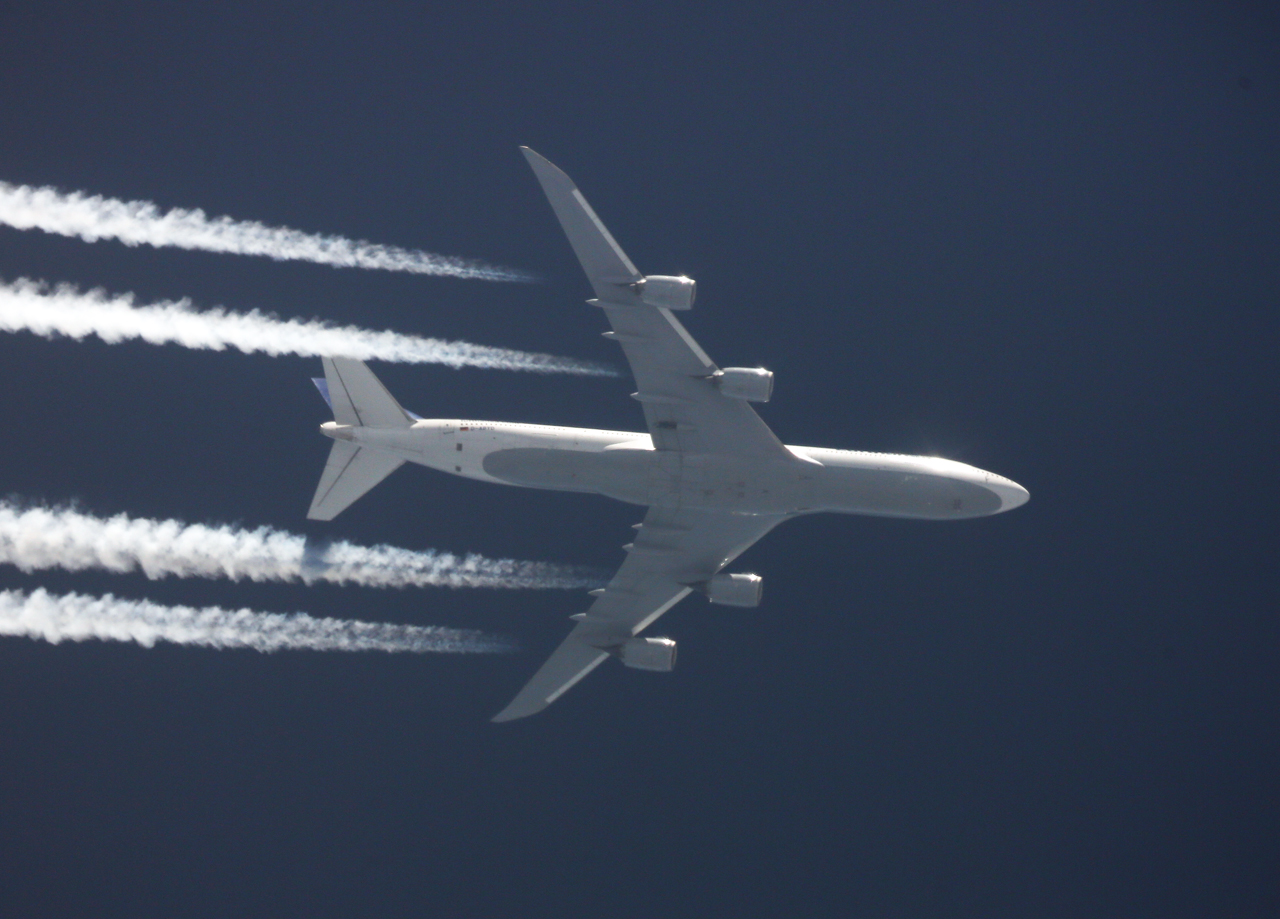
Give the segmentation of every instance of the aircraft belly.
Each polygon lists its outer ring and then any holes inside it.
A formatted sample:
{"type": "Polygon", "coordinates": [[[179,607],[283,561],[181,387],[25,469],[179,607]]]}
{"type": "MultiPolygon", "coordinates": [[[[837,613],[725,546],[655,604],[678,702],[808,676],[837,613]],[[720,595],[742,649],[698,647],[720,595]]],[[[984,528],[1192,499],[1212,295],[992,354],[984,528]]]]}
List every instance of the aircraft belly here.
{"type": "Polygon", "coordinates": [[[648,466],[646,504],[674,508],[681,506],[682,488],[683,462],[684,457],[677,451],[655,451],[647,451],[644,457],[648,466]]]}
{"type": "Polygon", "coordinates": [[[840,467],[828,466],[823,470],[818,502],[823,510],[879,516],[934,519],[956,519],[988,515],[1001,510],[1001,500],[997,494],[981,485],[961,479],[912,471],[840,467]]]}
{"type": "MultiPolygon", "coordinates": [[[[602,494],[629,503],[648,506],[697,508],[743,514],[772,514],[802,512],[820,505],[813,494],[814,478],[825,473],[820,464],[766,460],[722,454],[702,454],[650,449],[601,449],[601,444],[558,435],[537,437],[483,423],[456,426],[420,423],[415,429],[399,430],[361,428],[353,438],[355,443],[442,471],[484,481],[552,490],[602,494]]],[[[880,507],[877,489],[873,485],[853,488],[853,507],[880,507]]],[[[848,489],[841,489],[836,503],[849,504],[848,489]]],[[[896,503],[883,510],[857,511],[901,513],[896,503]]],[[[909,507],[904,510],[907,516],[923,515],[909,507]]]]}
{"type": "MultiPolygon", "coordinates": [[[[630,499],[604,487],[612,484],[621,485],[621,492],[642,496],[644,489],[640,481],[627,488],[625,469],[605,470],[606,465],[617,467],[625,465],[617,463],[607,464],[603,459],[608,455],[597,451],[585,451],[539,447],[517,447],[495,450],[484,456],[482,465],[485,473],[498,480],[511,484],[554,490],[609,494],[622,500],[630,499]]],[[[637,464],[632,464],[642,476],[644,470],[637,464]]],[[[643,503],[642,499],[632,503],[643,503]]]]}
{"type": "Polygon", "coordinates": [[[599,493],[628,503],[665,507],[688,507],[746,514],[777,514],[809,510],[813,505],[811,470],[798,464],[756,461],[721,455],[682,454],[676,451],[638,450],[585,451],[566,449],[524,447],[491,451],[483,458],[483,473],[505,483],[547,489],[599,493]]]}
{"type": "Polygon", "coordinates": [[[723,455],[685,454],[683,458],[679,498],[680,506],[745,514],[768,514],[791,513],[807,510],[812,506],[813,471],[798,463],[755,460],[723,455]]]}

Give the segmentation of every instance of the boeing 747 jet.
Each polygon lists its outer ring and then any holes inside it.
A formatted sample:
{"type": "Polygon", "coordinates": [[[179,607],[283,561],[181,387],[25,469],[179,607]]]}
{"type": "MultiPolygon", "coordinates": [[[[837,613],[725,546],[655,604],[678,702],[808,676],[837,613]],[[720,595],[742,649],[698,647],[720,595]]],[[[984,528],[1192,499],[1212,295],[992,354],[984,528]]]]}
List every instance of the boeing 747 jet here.
{"type": "Polygon", "coordinates": [[[783,445],[750,405],[770,400],[774,375],[763,368],[717,367],[676,317],[694,305],[696,282],[686,277],[642,275],[625,254],[567,175],[533,150],[522,148],[595,292],[589,303],[600,309],[612,329],[602,334],[620,345],[631,367],[647,431],[612,431],[486,421],[425,419],[404,410],[360,360],[325,358],[322,387],[335,415],[320,431],[335,441],[307,517],[329,521],[406,461],[490,483],[599,494],[647,508],[618,571],[576,620],[566,639],[494,721],[514,720],[540,712],[612,655],[632,669],[672,671],[677,656],[674,640],[640,634],[688,594],[698,590],[715,603],[754,608],[761,600],[762,579],[753,573],[724,573],[724,568],[781,522],[798,515],[825,512],[950,521],[999,513],[1025,504],[1029,492],[1007,478],[962,463],[938,458],[783,445]]]}

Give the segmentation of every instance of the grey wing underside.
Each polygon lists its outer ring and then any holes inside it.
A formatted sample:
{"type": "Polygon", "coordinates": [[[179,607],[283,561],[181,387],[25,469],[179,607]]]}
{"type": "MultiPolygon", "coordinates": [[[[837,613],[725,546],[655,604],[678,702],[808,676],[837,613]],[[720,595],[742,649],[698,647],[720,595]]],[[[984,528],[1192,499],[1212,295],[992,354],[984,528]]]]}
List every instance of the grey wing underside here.
{"type": "Polygon", "coordinates": [[[640,401],[655,448],[693,453],[724,452],[756,456],[790,457],[784,446],[747,402],[724,397],[710,379],[719,369],[669,309],[645,305],[630,286],[643,277],[611,236],[569,177],[533,150],[522,148],[553,208],[596,294],[595,305],[602,308],[613,330],[605,334],[622,345],[638,387],[633,397],[640,401]]]}
{"type": "Polygon", "coordinates": [[[745,516],[719,512],[651,507],[621,568],[559,647],[509,705],[492,720],[507,721],[536,714],[577,683],[624,642],[636,635],[687,595],[694,585],[709,579],[783,520],[782,516],[745,516]]]}

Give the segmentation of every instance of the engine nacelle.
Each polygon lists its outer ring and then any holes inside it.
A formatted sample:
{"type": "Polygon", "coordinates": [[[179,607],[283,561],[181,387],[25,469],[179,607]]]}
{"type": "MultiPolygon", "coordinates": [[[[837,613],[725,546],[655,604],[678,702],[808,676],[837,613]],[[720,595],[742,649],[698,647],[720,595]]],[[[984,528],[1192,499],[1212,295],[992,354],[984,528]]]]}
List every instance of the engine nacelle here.
{"type": "Polygon", "coordinates": [[[773,372],[760,368],[725,368],[713,377],[721,393],[727,397],[752,402],[768,402],[771,397],[774,380],[773,372]]]}
{"type": "Polygon", "coordinates": [[[692,308],[696,294],[696,282],[688,277],[656,276],[648,276],[634,285],[642,301],[647,305],[675,310],[688,310],[692,308]]]}
{"type": "Polygon", "coordinates": [[[676,656],[676,642],[668,638],[642,638],[636,637],[630,639],[621,646],[620,656],[624,665],[631,668],[660,672],[670,672],[674,668],[676,656]]]}
{"type": "Polygon", "coordinates": [[[762,595],[763,579],[759,575],[747,573],[739,574],[722,574],[716,575],[706,582],[705,591],[709,600],[714,603],[739,607],[755,607],[759,605],[762,595]]]}

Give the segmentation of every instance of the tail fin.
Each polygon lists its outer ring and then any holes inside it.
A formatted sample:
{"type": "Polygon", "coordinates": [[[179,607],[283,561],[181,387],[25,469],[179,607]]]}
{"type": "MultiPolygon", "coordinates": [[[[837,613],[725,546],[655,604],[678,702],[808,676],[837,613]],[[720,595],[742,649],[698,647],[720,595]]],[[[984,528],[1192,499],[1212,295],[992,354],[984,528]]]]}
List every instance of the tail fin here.
{"type": "MultiPolygon", "coordinates": [[[[337,424],[362,427],[403,428],[412,424],[412,417],[401,407],[363,362],[344,358],[323,358],[326,385],[322,391],[333,410],[337,424]]],[[[405,461],[393,455],[375,451],[344,440],[335,440],[307,516],[314,520],[331,520],[374,487],[405,461]]]]}

